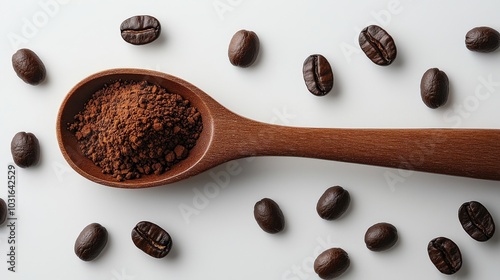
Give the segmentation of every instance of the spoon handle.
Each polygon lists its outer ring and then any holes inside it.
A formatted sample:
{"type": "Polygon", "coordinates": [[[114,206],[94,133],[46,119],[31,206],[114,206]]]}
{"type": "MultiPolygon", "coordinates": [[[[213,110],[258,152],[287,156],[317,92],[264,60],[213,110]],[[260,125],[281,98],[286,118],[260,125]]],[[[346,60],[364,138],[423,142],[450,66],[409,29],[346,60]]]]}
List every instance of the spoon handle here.
{"type": "Polygon", "coordinates": [[[239,126],[239,135],[244,138],[237,141],[244,144],[237,148],[240,156],[256,156],[261,155],[306,157],[403,169],[492,180],[500,180],[500,130],[494,129],[354,129],[301,128],[281,126],[249,122],[244,128],[239,126]]]}

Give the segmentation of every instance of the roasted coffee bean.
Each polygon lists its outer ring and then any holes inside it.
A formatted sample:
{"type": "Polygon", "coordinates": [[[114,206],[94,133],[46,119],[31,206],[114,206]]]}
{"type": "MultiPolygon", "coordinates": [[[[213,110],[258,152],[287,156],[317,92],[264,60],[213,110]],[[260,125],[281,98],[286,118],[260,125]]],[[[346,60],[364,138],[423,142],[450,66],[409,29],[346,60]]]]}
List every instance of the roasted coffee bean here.
{"type": "Polygon", "coordinates": [[[467,202],[461,205],[459,209],[458,214],[459,220],[464,230],[474,239],[478,241],[486,241],[490,239],[493,235],[495,231],[495,225],[493,219],[491,215],[485,207],[480,203],[476,201],[470,201],[472,202],[467,202]]]}
{"type": "Polygon", "coordinates": [[[33,133],[19,132],[13,138],[11,142],[11,151],[12,157],[16,165],[22,168],[30,167],[34,165],[38,162],[40,153],[40,149],[38,140],[33,133]]]}
{"type": "Polygon", "coordinates": [[[450,275],[455,273],[461,269],[462,263],[462,258],[460,250],[458,246],[451,240],[445,237],[437,237],[429,242],[427,250],[431,261],[435,266],[441,273],[450,275]]]}
{"type": "Polygon", "coordinates": [[[84,228],[81,232],[76,240],[74,247],[75,254],[83,261],[90,261],[96,258],[103,250],[107,243],[108,237],[108,233],[105,227],[104,227],[98,223],[91,223],[84,228]]]}
{"type": "Polygon", "coordinates": [[[332,69],[329,63],[325,57],[319,54],[315,54],[310,56],[303,62],[303,76],[307,89],[313,94],[317,96],[323,96],[330,92],[333,87],[334,81],[334,77],[332,69]]]}
{"type": "Polygon", "coordinates": [[[446,73],[436,68],[429,69],[423,74],[420,85],[421,97],[425,105],[426,105],[430,108],[434,109],[444,105],[447,101],[449,93],[449,81],[446,73]]]}
{"type": "Polygon", "coordinates": [[[230,42],[228,50],[228,56],[230,61],[232,65],[242,67],[248,67],[254,63],[257,57],[259,52],[260,44],[259,39],[255,32],[251,31],[244,30],[240,30],[234,34],[230,42]]]}
{"type": "Polygon", "coordinates": [[[321,253],[315,260],[314,263],[314,270],[320,278],[325,279],[331,279],[339,276],[343,274],[347,270],[350,265],[350,260],[348,254],[343,249],[339,248],[331,248],[321,253]]]}
{"type": "Polygon", "coordinates": [[[14,70],[19,78],[20,78],[25,82],[32,85],[37,85],[44,81],[46,77],[46,69],[41,59],[37,55],[36,53],[29,49],[21,49],[12,55],[12,65],[14,70]]]}
{"type": "Polygon", "coordinates": [[[157,225],[151,222],[145,221],[140,221],[133,229],[131,235],[133,243],[141,250],[147,254],[153,257],[158,258],[162,258],[166,256],[171,250],[173,244],[172,239],[168,233],[163,229],[157,225]]]}
{"type": "Polygon", "coordinates": [[[474,28],[467,32],[465,39],[465,43],[468,50],[479,52],[483,52],[486,53],[495,51],[500,45],[500,33],[493,28],[487,27],[481,26],[483,27],[478,27],[474,28]]]}
{"type": "Polygon", "coordinates": [[[264,198],[257,202],[254,207],[254,217],[258,224],[265,232],[273,234],[281,231],[284,229],[285,223],[284,216],[278,204],[273,200],[268,198],[264,198]]]}
{"type": "Polygon", "coordinates": [[[360,33],[359,38],[359,43],[361,48],[368,58],[377,65],[384,66],[390,65],[396,58],[397,54],[397,49],[395,43],[393,39],[384,29],[379,26],[375,25],[371,25],[364,28],[360,33]]]}
{"type": "Polygon", "coordinates": [[[388,249],[392,247],[396,243],[398,239],[398,235],[396,227],[389,223],[381,222],[383,223],[378,223],[373,225],[369,227],[365,234],[364,239],[367,248],[373,251],[383,251],[388,249]]]}
{"type": "Polygon", "coordinates": [[[147,15],[141,15],[137,16],[134,16],[127,19],[122,22],[120,28],[122,38],[127,42],[131,44],[138,45],[142,45],[150,43],[156,40],[160,36],[161,30],[161,26],[159,21],[155,17],[147,15]]]}
{"type": "Polygon", "coordinates": [[[0,199],[0,225],[1,225],[6,221],[7,217],[7,206],[5,202],[1,197],[0,199]]]}
{"type": "Polygon", "coordinates": [[[327,189],[320,198],[317,203],[316,210],[320,217],[327,220],[333,220],[339,218],[348,209],[350,202],[350,196],[349,192],[340,186],[334,186],[327,189]]]}

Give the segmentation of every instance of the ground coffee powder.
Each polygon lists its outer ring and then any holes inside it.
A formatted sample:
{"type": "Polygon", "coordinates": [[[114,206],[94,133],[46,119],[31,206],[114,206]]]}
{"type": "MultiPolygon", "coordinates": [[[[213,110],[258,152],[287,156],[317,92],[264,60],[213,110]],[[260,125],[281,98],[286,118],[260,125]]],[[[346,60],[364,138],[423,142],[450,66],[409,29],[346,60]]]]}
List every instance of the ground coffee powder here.
{"type": "Polygon", "coordinates": [[[95,164],[103,169],[103,173],[110,174],[119,181],[138,178],[144,174],[161,174],[170,169],[172,165],[187,157],[189,151],[195,144],[202,130],[202,121],[201,116],[197,109],[191,106],[189,100],[183,99],[180,95],[167,92],[164,88],[144,81],[124,81],[120,80],[104,86],[101,90],[97,91],[85,105],[84,110],[77,114],[73,123],[68,124],[68,128],[76,137],[84,155],[91,159],[95,164]]]}

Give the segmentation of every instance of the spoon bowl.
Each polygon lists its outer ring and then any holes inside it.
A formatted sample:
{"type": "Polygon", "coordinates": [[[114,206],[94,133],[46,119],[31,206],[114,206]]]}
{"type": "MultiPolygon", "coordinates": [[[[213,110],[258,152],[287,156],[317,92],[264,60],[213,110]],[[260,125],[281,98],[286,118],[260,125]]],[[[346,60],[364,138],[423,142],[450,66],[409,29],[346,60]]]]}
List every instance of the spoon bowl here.
{"type": "Polygon", "coordinates": [[[188,178],[230,160],[252,156],[282,156],[305,157],[371,165],[491,180],[500,180],[500,130],[496,129],[373,129],[305,128],[274,125],[251,120],[231,112],[195,86],[177,77],[151,70],[125,68],[106,70],[92,75],[84,79],[72,88],[63,101],[57,117],[56,130],[59,147],[65,159],[74,170],[89,180],[107,186],[125,188],[141,188],[161,186],[188,178]],[[117,80],[145,81],[161,86],[169,92],[179,94],[197,108],[202,117],[203,129],[197,142],[186,158],[161,175],[145,175],[137,179],[118,181],[109,174],[103,174],[101,168],[83,155],[76,138],[67,128],[74,120],[74,116],[83,110],[86,103],[96,91],[117,80]]]}
{"type": "Polygon", "coordinates": [[[57,119],[57,137],[60,148],[65,159],[73,169],[86,178],[98,183],[114,187],[131,188],[140,188],[163,185],[190,176],[190,171],[206,154],[213,136],[213,116],[208,106],[218,106],[211,98],[192,85],[176,77],[167,74],[154,71],[139,69],[111,69],[94,74],[86,78],[73,87],[67,95],[60,108],[57,119]],[[76,138],[67,128],[69,123],[74,122],[74,116],[84,109],[86,103],[96,91],[101,90],[105,85],[118,80],[139,81],[146,81],[164,88],[169,92],[179,94],[185,99],[189,100],[192,105],[197,108],[202,116],[203,128],[196,145],[191,149],[188,157],[173,166],[169,171],[159,175],[145,175],[137,179],[119,182],[109,174],[102,173],[102,169],[96,165],[88,158],[83,155],[76,138]]]}

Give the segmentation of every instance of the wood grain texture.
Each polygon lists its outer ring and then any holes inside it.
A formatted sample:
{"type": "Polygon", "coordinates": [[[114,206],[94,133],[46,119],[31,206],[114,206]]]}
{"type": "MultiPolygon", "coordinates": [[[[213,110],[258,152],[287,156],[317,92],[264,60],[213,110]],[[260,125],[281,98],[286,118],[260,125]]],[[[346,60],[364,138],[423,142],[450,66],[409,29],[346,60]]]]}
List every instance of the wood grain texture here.
{"type": "Polygon", "coordinates": [[[234,147],[240,156],[289,156],[314,158],[403,169],[483,179],[500,180],[500,130],[492,129],[342,129],[286,127],[264,124],[247,121],[244,127],[235,128],[234,139],[234,147]]]}
{"type": "Polygon", "coordinates": [[[221,128],[216,127],[214,131],[225,131],[218,139],[228,152],[230,158],[253,156],[285,156],[313,158],[412,170],[459,176],[493,180],[500,180],[500,130],[494,129],[449,129],[445,128],[415,129],[352,129],[287,127],[256,122],[251,120],[234,118],[219,124],[221,128]]]}

